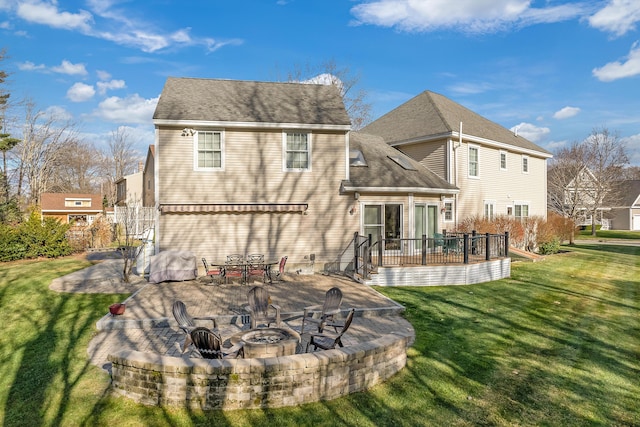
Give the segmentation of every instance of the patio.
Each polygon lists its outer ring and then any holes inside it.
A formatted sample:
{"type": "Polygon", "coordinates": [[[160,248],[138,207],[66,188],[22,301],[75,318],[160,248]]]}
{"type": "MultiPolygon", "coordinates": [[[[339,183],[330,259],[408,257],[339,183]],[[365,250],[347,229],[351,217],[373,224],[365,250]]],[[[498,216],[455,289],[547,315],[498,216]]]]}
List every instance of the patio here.
{"type": "MultiPolygon", "coordinates": [[[[203,360],[193,349],[181,355],[181,348],[185,335],[177,326],[172,314],[172,305],[175,300],[183,300],[192,316],[216,316],[223,340],[249,328],[249,318],[243,307],[247,301],[247,292],[254,285],[263,284],[258,280],[249,284],[215,284],[206,276],[192,281],[149,284],[138,277],[133,284],[125,285],[107,277],[83,271],[75,273],[76,277],[65,277],[53,282],[50,289],[61,291],[94,292],[123,292],[123,287],[136,292],[126,300],[126,313],[113,317],[107,313],[97,324],[98,333],[90,343],[87,351],[92,363],[112,373],[114,391],[146,404],[195,406],[207,409],[224,409],[246,407],[282,406],[338,397],[344,394],[365,389],[387,378],[405,365],[406,349],[414,341],[415,333],[411,325],[400,316],[403,307],[366,286],[340,276],[312,275],[286,275],[285,281],[266,286],[273,302],[281,306],[284,325],[300,333],[303,307],[324,302],[325,291],[336,285],[343,291],[342,310],[357,308],[353,323],[343,338],[344,348],[303,354],[310,336],[306,328],[295,355],[262,359],[203,360]],[[221,378],[234,379],[234,386],[214,387],[212,381],[218,383],[221,378]],[[278,381],[278,392],[265,385],[257,388],[255,382],[278,381]],[[290,379],[285,381],[272,374],[265,378],[265,370],[275,370],[290,379]],[[308,377],[301,384],[297,378],[301,378],[303,370],[308,377]],[[327,388],[327,380],[335,386],[327,388]],[[202,384],[208,384],[203,392],[202,384]]],[[[94,266],[107,275],[116,270],[112,264],[118,260],[110,260],[94,266]]]]}

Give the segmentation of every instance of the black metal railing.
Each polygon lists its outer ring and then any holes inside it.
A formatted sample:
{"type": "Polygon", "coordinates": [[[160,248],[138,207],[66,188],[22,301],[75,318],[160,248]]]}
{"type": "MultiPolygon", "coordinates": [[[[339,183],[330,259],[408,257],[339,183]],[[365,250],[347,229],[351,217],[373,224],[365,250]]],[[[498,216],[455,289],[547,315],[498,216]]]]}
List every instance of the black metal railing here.
{"type": "Polygon", "coordinates": [[[355,271],[365,279],[369,278],[371,273],[376,267],[389,266],[431,265],[446,264],[467,264],[508,257],[509,233],[500,234],[454,233],[443,232],[432,237],[424,235],[420,238],[399,238],[383,239],[382,236],[377,236],[377,240],[373,242],[373,236],[362,236],[357,233],[354,234],[354,263],[355,271]]]}

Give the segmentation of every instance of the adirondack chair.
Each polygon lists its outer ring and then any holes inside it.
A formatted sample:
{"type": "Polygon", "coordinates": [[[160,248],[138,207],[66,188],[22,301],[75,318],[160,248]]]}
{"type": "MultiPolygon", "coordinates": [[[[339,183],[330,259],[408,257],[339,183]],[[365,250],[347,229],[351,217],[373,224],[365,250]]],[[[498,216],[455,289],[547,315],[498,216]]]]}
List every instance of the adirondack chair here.
{"type": "MultiPolygon", "coordinates": [[[[304,333],[305,324],[309,322],[317,324],[318,330],[317,332],[322,333],[327,321],[334,321],[334,316],[340,312],[340,307],[342,300],[342,291],[337,287],[333,287],[326,292],[325,297],[324,305],[316,305],[304,307],[302,327],[301,328],[301,334],[304,333]],[[321,310],[319,318],[313,317],[314,312],[321,310]]],[[[338,325],[334,323],[334,327],[336,334],[338,325]]]]}
{"type": "Polygon", "coordinates": [[[248,301],[247,311],[250,313],[251,325],[251,329],[255,329],[260,324],[266,324],[268,328],[271,323],[275,323],[276,327],[280,327],[281,320],[280,315],[281,309],[278,305],[270,303],[269,293],[267,289],[261,286],[255,286],[247,293],[248,301]]]}
{"type": "Polygon", "coordinates": [[[188,313],[186,306],[182,301],[176,300],[173,304],[172,310],[174,317],[178,324],[179,328],[185,332],[186,336],[182,348],[183,353],[191,343],[191,331],[196,328],[195,320],[207,320],[212,321],[214,330],[217,330],[217,320],[213,317],[191,317],[188,313]]]}
{"type": "Polygon", "coordinates": [[[310,339],[306,347],[306,352],[308,352],[310,346],[314,346],[313,351],[317,350],[319,348],[326,350],[337,348],[335,346],[343,347],[342,338],[349,328],[354,315],[355,309],[351,309],[348,314],[343,325],[337,335],[323,333],[313,334],[310,335],[310,339]]]}
{"type": "Polygon", "coordinates": [[[243,344],[239,343],[228,349],[222,347],[222,340],[219,334],[205,327],[197,327],[191,331],[190,336],[195,348],[203,358],[212,359],[219,359],[223,358],[244,356],[243,348],[243,344]]]}

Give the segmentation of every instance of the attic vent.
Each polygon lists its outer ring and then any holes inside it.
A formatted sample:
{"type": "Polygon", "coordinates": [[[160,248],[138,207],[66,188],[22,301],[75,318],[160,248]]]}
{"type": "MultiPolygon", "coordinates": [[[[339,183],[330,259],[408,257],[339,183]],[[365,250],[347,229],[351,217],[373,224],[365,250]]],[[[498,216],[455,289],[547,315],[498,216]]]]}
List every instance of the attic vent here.
{"type": "Polygon", "coordinates": [[[416,169],[410,162],[406,157],[396,156],[388,156],[389,158],[395,162],[400,166],[406,170],[416,170],[416,169]]]}
{"type": "Polygon", "coordinates": [[[362,152],[358,149],[350,149],[349,158],[349,165],[352,166],[368,166],[362,152]]]}

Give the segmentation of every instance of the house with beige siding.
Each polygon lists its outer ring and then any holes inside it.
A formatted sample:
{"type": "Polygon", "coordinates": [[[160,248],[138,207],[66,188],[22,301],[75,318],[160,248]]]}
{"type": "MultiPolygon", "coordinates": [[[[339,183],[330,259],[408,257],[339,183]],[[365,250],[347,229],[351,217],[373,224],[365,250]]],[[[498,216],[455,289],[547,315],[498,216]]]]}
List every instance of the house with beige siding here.
{"type": "Polygon", "coordinates": [[[441,218],[446,216],[444,200],[455,200],[459,190],[454,183],[388,145],[382,137],[353,132],[341,97],[336,87],[314,84],[280,83],[186,78],[168,78],[153,117],[156,133],[154,162],[155,201],[158,211],[156,226],[156,251],[175,249],[188,250],[215,263],[224,261],[226,255],[261,253],[272,260],[288,255],[288,271],[310,272],[322,270],[340,260],[349,249],[354,233],[412,237],[442,228],[441,218]]]}
{"type": "Polygon", "coordinates": [[[104,210],[103,205],[103,198],[100,194],[80,193],[41,193],[40,199],[41,214],[42,218],[54,218],[64,224],[71,224],[81,226],[92,224],[97,215],[102,214],[104,210]]]}
{"type": "Polygon", "coordinates": [[[444,229],[455,230],[459,222],[470,216],[482,216],[490,218],[501,215],[523,218],[534,216],[546,217],[547,195],[547,159],[552,157],[550,153],[532,142],[437,93],[425,91],[364,127],[361,131],[379,136],[388,144],[413,158],[450,184],[459,189],[458,193],[446,196],[442,201],[442,225],[444,229]]]}

